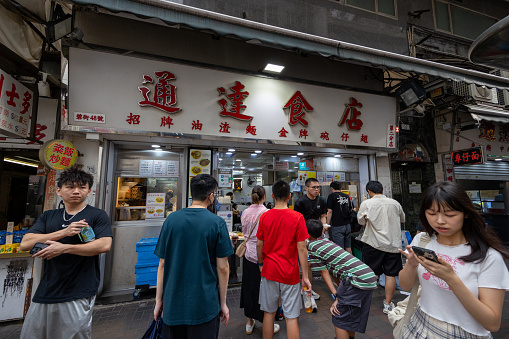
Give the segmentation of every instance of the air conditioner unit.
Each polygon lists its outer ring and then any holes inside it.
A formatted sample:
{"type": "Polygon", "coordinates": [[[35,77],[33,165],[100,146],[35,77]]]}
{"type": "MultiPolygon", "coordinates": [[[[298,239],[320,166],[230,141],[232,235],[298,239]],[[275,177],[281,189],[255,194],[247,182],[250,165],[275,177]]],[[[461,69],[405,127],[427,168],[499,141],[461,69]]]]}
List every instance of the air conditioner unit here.
{"type": "MultiPolygon", "coordinates": [[[[509,91],[505,89],[497,89],[497,92],[498,104],[504,107],[509,105],[509,91]]],[[[509,71],[500,70],[496,70],[489,73],[495,75],[502,77],[509,78],[509,71]]]]}
{"type": "Polygon", "coordinates": [[[469,84],[469,88],[470,92],[469,93],[472,97],[474,100],[478,101],[489,102],[494,104],[498,104],[497,88],[488,88],[485,86],[479,86],[475,84],[469,84]]]}

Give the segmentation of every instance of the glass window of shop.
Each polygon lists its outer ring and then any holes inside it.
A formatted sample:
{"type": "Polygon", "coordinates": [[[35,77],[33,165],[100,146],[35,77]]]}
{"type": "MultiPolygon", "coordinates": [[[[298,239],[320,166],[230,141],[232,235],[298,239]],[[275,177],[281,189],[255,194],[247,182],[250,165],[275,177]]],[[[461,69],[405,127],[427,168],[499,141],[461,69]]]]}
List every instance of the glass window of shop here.
{"type": "Polygon", "coordinates": [[[266,189],[266,204],[274,204],[271,194],[272,184],[277,181],[284,180],[290,183],[292,195],[289,205],[293,206],[298,199],[306,193],[304,183],[307,177],[315,177],[319,181],[320,189],[320,195],[326,199],[331,192],[330,181],[335,180],[341,182],[341,189],[352,197],[355,207],[357,205],[359,181],[358,160],[352,156],[348,158],[339,158],[329,154],[297,155],[293,153],[281,154],[242,152],[218,152],[218,168],[231,169],[233,177],[233,188],[224,188],[219,191],[220,197],[233,191],[233,201],[241,211],[251,202],[251,191],[254,186],[261,185],[266,189]]]}
{"type": "Polygon", "coordinates": [[[180,176],[180,165],[182,161],[182,152],[178,150],[168,150],[161,148],[153,148],[147,144],[143,149],[134,149],[128,146],[118,146],[116,154],[116,163],[115,174],[116,194],[113,198],[115,205],[115,221],[161,220],[181,207],[180,195],[182,176],[180,176]]]}

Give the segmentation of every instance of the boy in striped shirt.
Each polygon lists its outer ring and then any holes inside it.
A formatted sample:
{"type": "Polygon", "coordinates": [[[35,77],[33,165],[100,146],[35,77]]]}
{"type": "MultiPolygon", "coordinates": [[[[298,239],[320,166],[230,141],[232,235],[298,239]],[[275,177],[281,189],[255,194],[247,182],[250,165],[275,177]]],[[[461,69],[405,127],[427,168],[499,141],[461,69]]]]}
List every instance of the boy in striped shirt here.
{"type": "Polygon", "coordinates": [[[336,294],[336,299],[330,309],[337,339],[343,339],[354,338],[355,332],[364,333],[367,325],[373,290],[377,288],[377,277],[369,267],[335,243],[321,238],[323,231],[323,224],[318,220],[310,219],[306,223],[309,236],[308,253],[312,271],[320,271],[323,279],[334,295],[335,288],[327,271],[340,281],[336,294]]]}

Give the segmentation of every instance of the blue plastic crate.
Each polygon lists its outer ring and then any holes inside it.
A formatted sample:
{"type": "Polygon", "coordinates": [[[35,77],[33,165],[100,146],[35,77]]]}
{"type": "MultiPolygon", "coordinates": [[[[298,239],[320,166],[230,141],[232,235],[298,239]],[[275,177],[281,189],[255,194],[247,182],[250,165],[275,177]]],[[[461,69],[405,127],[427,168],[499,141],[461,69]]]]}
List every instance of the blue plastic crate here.
{"type": "Polygon", "coordinates": [[[135,265],[136,285],[146,285],[155,286],[157,283],[157,274],[159,262],[155,263],[151,263],[147,264],[139,263],[135,265]]]}
{"type": "Polygon", "coordinates": [[[153,253],[157,244],[158,238],[143,238],[138,242],[136,244],[136,250],[138,254],[137,258],[139,264],[144,263],[146,264],[159,262],[159,258],[153,253]]]}

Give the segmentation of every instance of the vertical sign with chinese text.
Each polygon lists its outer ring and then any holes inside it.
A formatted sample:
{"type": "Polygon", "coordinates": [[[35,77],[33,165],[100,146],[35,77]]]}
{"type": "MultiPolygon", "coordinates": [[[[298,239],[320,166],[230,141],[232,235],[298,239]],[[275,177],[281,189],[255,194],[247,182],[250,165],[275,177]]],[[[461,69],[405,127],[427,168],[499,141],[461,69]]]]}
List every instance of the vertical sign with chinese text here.
{"type": "Polygon", "coordinates": [[[388,125],[387,140],[387,148],[395,148],[396,144],[395,145],[396,137],[396,130],[395,125],[391,124],[388,125]]]}
{"type": "Polygon", "coordinates": [[[2,70],[0,68],[0,133],[7,136],[25,138],[29,135],[30,123],[32,116],[33,96],[33,92],[2,70]]]}
{"type": "Polygon", "coordinates": [[[45,193],[44,202],[44,207],[43,211],[54,209],[54,205],[56,192],[55,193],[56,181],[56,171],[54,170],[50,170],[47,176],[45,193]]]}

